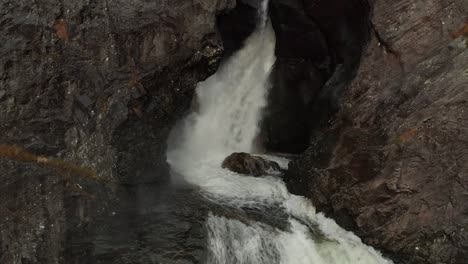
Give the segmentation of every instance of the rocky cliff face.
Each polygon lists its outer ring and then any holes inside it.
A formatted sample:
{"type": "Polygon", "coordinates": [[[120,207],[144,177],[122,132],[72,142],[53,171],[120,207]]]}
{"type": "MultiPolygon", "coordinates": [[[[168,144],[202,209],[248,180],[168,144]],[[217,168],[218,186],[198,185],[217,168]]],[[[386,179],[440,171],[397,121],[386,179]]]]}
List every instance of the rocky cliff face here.
{"type": "MultiPolygon", "coordinates": [[[[339,0],[325,1],[271,0],[271,15],[277,38],[277,62],[273,75],[274,84],[263,128],[262,139],[269,150],[296,152],[307,151],[291,164],[285,179],[291,191],[310,197],[318,208],[397,261],[412,263],[466,263],[468,252],[468,208],[467,53],[467,5],[465,0],[390,1],[378,0],[339,0]]],[[[0,215],[0,263],[84,263],[92,248],[76,248],[74,244],[93,225],[96,213],[105,211],[106,203],[116,196],[109,184],[97,184],[96,180],[132,186],[136,184],[167,181],[169,173],[164,154],[166,138],[173,124],[189,106],[196,83],[214,72],[223,53],[223,42],[229,52],[233,52],[250,32],[254,23],[256,0],[239,0],[239,8],[229,14],[218,15],[234,6],[234,0],[128,0],[44,1],[4,0],[0,5],[0,215]],[[216,17],[223,30],[220,35],[215,27],[216,17]],[[83,171],[71,164],[91,168],[83,171]],[[247,24],[235,24],[242,18],[247,24]]],[[[187,235],[193,231],[183,222],[178,224],[187,235]]],[[[190,242],[175,249],[193,247],[190,242]]]]}
{"type": "MultiPolygon", "coordinates": [[[[367,243],[379,249],[400,263],[465,263],[468,259],[468,89],[468,57],[467,2],[462,0],[399,1],[369,0],[371,10],[370,29],[371,37],[356,77],[339,100],[339,112],[328,120],[330,125],[317,127],[311,130],[312,143],[301,157],[290,165],[287,175],[287,186],[294,192],[311,198],[319,210],[334,218],[341,224],[357,233],[367,243]]],[[[325,85],[333,90],[334,83],[325,85]]]]}
{"type": "Polygon", "coordinates": [[[168,169],[165,159],[165,142],[172,124],[189,106],[196,83],[215,71],[223,50],[221,39],[216,29],[216,16],[224,10],[234,7],[235,1],[228,0],[114,1],[93,0],[79,1],[5,1],[0,4],[0,138],[3,150],[0,150],[0,213],[0,263],[65,263],[63,248],[67,241],[67,232],[72,229],[81,228],[91,223],[92,211],[101,208],[105,202],[96,203],[89,196],[101,196],[110,190],[95,187],[92,181],[82,180],[76,175],[56,171],[40,162],[50,157],[69,163],[91,168],[101,179],[126,184],[168,180],[168,169]],[[35,155],[27,162],[5,157],[11,145],[17,145],[35,155]],[[83,185],[86,192],[95,192],[85,196],[80,190],[83,185]]]}

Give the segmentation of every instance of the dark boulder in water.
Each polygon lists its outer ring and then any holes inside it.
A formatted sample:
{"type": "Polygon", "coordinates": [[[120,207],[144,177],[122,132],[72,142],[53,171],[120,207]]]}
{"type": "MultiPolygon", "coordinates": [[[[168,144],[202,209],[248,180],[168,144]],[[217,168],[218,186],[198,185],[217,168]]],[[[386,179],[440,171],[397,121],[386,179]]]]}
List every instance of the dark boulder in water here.
{"type": "Polygon", "coordinates": [[[234,153],[228,156],[222,163],[221,167],[240,174],[250,175],[257,176],[265,175],[269,175],[282,171],[278,163],[273,161],[267,160],[261,157],[242,152],[238,153],[234,153]]]}

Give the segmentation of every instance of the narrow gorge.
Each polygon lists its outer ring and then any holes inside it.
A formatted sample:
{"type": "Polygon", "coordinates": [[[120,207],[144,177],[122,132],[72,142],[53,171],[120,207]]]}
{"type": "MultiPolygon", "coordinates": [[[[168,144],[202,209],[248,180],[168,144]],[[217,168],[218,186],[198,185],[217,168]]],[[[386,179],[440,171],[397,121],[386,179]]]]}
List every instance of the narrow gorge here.
{"type": "Polygon", "coordinates": [[[0,263],[12,264],[61,263],[158,263],[257,264],[362,263],[398,263],[463,264],[468,262],[468,89],[468,4],[466,0],[389,1],[379,0],[190,0],[92,0],[78,1],[66,0],[16,1],[4,0],[0,5],[0,182],[0,263]]]}
{"type": "MultiPolygon", "coordinates": [[[[268,1],[265,0],[260,7],[259,24],[242,48],[225,61],[214,75],[198,85],[196,91],[197,110],[186,118],[173,139],[175,146],[169,146],[168,160],[175,172],[191,184],[198,186],[203,197],[222,208],[223,212],[209,211],[206,223],[208,234],[207,242],[208,248],[206,263],[333,263],[391,263],[382,258],[378,253],[362,244],[356,236],[339,228],[333,221],[315,213],[315,209],[310,202],[303,198],[289,194],[283,182],[275,177],[261,177],[243,176],[221,169],[220,165],[225,157],[236,151],[251,152],[255,150],[253,145],[260,121],[261,111],[266,105],[266,99],[270,85],[270,75],[275,62],[275,36],[270,22],[267,17],[268,1]],[[258,217],[269,220],[259,222],[258,217]]],[[[287,160],[282,160],[283,166],[287,166],[287,160]]]]}

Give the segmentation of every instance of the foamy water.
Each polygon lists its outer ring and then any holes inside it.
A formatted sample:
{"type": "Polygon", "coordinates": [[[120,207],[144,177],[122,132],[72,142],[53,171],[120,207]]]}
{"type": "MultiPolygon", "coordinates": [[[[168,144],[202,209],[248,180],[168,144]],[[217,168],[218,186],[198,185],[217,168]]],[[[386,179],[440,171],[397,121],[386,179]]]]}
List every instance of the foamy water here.
{"type": "MultiPolygon", "coordinates": [[[[341,228],[333,221],[316,212],[311,202],[303,197],[290,194],[281,178],[268,176],[255,178],[237,174],[221,168],[221,161],[232,152],[252,152],[254,139],[258,132],[258,127],[270,85],[269,78],[274,62],[275,36],[266,15],[267,1],[264,2],[260,15],[259,27],[246,41],[245,46],[221,66],[217,73],[198,85],[196,92],[199,109],[186,118],[174,133],[169,145],[168,159],[173,171],[182,176],[184,180],[200,188],[200,192],[210,202],[240,210],[254,209],[267,216],[270,212],[264,208],[274,208],[284,213],[288,225],[286,229],[253,220],[242,221],[212,214],[208,218],[206,224],[208,240],[208,255],[205,262],[215,264],[244,264],[266,263],[296,264],[347,263],[353,264],[364,263],[391,263],[372,248],[364,245],[356,235],[341,228]]],[[[278,157],[268,157],[278,162],[283,168],[287,166],[288,160],[278,157]]]]}

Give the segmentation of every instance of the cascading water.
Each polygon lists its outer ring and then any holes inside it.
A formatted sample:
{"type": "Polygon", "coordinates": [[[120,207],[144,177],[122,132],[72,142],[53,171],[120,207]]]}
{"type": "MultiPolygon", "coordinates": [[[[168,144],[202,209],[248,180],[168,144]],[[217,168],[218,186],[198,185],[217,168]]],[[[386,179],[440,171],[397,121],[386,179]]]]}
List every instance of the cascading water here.
{"type": "MultiPolygon", "coordinates": [[[[220,165],[223,159],[233,152],[241,151],[248,152],[253,151],[253,142],[257,133],[262,109],[265,105],[269,82],[269,75],[274,63],[275,36],[266,14],[267,1],[264,1],[260,12],[260,20],[258,28],[246,41],[244,47],[221,66],[217,73],[198,85],[196,92],[199,109],[184,120],[182,126],[177,128],[170,142],[168,160],[174,172],[183,176],[186,181],[198,187],[205,198],[210,202],[232,210],[229,216],[212,213],[208,216],[206,224],[208,239],[206,263],[219,264],[249,264],[260,263],[269,264],[280,263],[285,264],[356,263],[391,263],[373,249],[363,244],[355,235],[340,228],[336,223],[317,212],[309,200],[289,193],[281,179],[267,176],[257,178],[244,176],[222,169],[220,165]],[[258,217],[250,217],[253,211],[258,217]]],[[[287,160],[273,157],[268,157],[279,162],[283,167],[287,166],[287,160]]]]}

